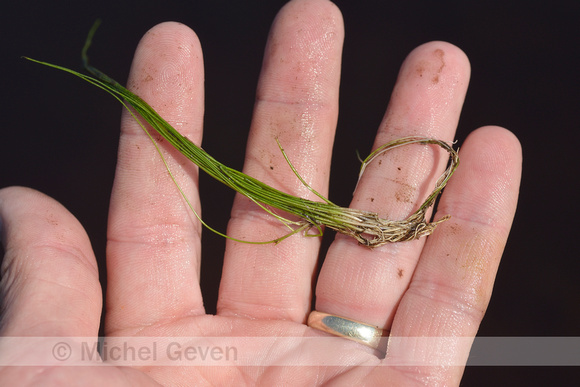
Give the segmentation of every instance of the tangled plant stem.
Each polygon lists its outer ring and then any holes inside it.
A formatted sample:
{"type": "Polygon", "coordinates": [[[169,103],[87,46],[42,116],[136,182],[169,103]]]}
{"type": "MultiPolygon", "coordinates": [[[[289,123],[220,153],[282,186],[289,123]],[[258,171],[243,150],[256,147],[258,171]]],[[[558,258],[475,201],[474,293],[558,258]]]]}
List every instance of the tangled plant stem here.
{"type": "MultiPolygon", "coordinates": [[[[431,234],[438,224],[448,219],[448,216],[431,223],[426,220],[426,214],[458,166],[459,160],[458,154],[451,145],[437,139],[413,136],[398,139],[383,145],[371,153],[362,163],[359,179],[368,164],[381,154],[391,149],[411,144],[431,144],[440,146],[449,153],[450,159],[449,165],[437,182],[434,190],[416,211],[406,219],[394,221],[382,218],[376,213],[338,206],[317,192],[304,181],[292,164],[278,141],[280,149],[288,164],[299,180],[323,201],[314,201],[294,196],[276,189],[235,169],[225,166],[178,132],[142,99],[103,73],[88,64],[87,52],[99,23],[97,21],[91,30],[82,52],[84,66],[94,77],[82,74],[68,68],[28,58],[29,60],[70,73],[108,92],[124,105],[155,143],[139,116],[143,118],[153,129],[181,153],[212,177],[248,198],[291,229],[290,233],[271,241],[263,242],[251,242],[238,240],[211,228],[200,218],[188,201],[189,206],[204,225],[214,232],[225,237],[247,243],[277,243],[291,235],[301,232],[308,236],[322,236],[322,226],[355,238],[360,244],[373,248],[387,243],[407,241],[431,234]],[[295,215],[300,220],[291,220],[273,212],[273,208],[295,215]],[[318,231],[315,235],[308,232],[315,227],[318,231]]],[[[187,199],[168,168],[169,173],[187,202],[187,199]]]]}

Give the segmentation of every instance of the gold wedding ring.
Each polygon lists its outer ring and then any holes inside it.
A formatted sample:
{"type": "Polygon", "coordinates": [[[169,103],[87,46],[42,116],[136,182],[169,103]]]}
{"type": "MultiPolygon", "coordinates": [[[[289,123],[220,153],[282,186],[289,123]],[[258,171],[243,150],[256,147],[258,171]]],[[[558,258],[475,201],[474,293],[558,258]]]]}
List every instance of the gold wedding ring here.
{"type": "Polygon", "coordinates": [[[339,316],[316,311],[312,311],[309,315],[307,325],[311,327],[337,336],[346,338],[376,349],[379,345],[385,331],[376,326],[368,324],[358,321],[339,316]]]}

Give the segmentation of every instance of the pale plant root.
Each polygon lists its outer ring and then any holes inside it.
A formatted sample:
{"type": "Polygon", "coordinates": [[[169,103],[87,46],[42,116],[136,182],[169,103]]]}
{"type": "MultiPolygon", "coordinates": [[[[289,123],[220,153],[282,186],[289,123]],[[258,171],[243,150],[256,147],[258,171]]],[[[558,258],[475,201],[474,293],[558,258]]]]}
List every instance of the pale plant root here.
{"type": "Polygon", "coordinates": [[[432,144],[440,146],[449,153],[450,160],[446,169],[437,181],[434,189],[417,211],[404,220],[389,220],[380,217],[377,213],[350,208],[340,207],[330,203],[334,208],[332,212],[332,217],[334,221],[330,222],[326,219],[322,221],[311,215],[303,222],[317,227],[321,224],[343,234],[353,237],[362,245],[373,248],[389,243],[409,241],[431,234],[439,224],[449,219],[449,214],[434,222],[427,222],[426,215],[428,209],[432,206],[459,164],[459,157],[457,151],[449,144],[443,141],[431,138],[412,136],[398,139],[381,146],[365,159],[362,163],[359,180],[365,170],[366,166],[382,153],[394,148],[411,144],[432,144]]]}

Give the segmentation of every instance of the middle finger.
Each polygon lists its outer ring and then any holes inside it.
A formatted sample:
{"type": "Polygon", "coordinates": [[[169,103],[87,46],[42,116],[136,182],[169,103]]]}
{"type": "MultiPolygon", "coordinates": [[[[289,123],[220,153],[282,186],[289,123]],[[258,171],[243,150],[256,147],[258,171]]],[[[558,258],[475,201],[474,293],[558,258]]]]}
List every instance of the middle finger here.
{"type": "MultiPolygon", "coordinates": [[[[257,92],[257,97],[247,150],[244,172],[276,188],[293,195],[318,200],[315,196],[299,181],[285,161],[275,140],[279,140],[297,170],[306,182],[320,193],[325,194],[328,186],[331,152],[338,111],[338,93],[343,32],[341,13],[331,2],[324,0],[309,1],[291,1],[279,13],[273,25],[267,47],[257,92]]],[[[312,281],[321,239],[296,235],[277,244],[253,245],[228,240],[217,309],[219,315],[240,315],[255,318],[284,319],[303,322],[310,307],[312,281]]],[[[229,235],[251,241],[265,241],[274,239],[290,232],[287,228],[248,199],[237,195],[228,229],[229,235]]]]}

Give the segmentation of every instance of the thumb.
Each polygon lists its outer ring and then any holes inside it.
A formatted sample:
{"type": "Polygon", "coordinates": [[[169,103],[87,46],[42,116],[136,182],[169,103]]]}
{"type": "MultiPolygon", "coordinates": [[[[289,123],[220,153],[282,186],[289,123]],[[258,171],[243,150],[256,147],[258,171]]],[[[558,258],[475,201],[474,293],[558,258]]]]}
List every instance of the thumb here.
{"type": "Polygon", "coordinates": [[[3,246],[5,252],[1,267],[0,296],[2,311],[0,323],[0,333],[4,336],[97,336],[102,304],[102,298],[96,261],[87,234],[79,223],[62,205],[45,195],[31,189],[19,187],[0,189],[0,219],[3,246]]]}

